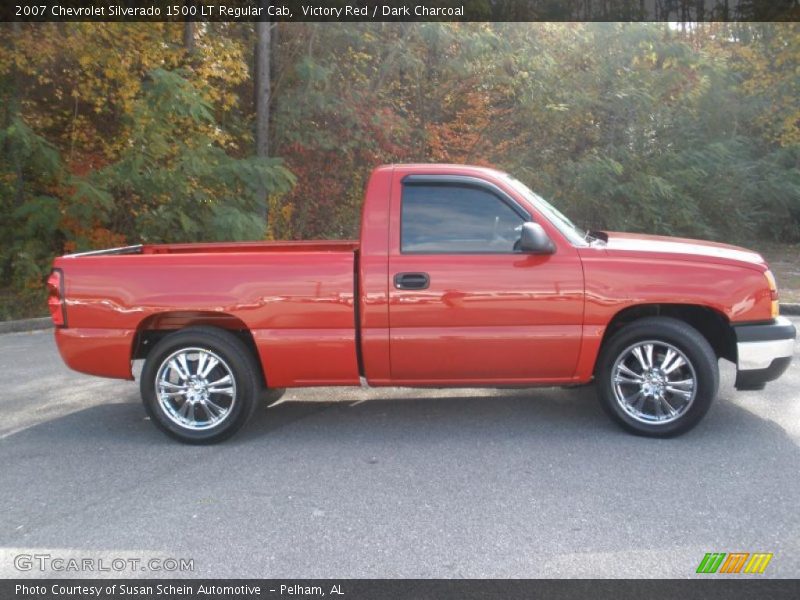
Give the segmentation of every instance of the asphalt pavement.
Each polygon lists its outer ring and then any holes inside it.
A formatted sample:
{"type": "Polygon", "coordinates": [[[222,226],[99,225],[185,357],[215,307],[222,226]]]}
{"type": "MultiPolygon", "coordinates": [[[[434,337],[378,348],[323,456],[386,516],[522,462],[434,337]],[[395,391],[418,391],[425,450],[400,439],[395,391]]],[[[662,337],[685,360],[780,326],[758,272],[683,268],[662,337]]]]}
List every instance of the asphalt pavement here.
{"type": "Polygon", "coordinates": [[[279,405],[261,408],[247,428],[222,445],[191,448],[168,439],[146,419],[135,383],[90,377],[69,371],[60,360],[50,331],[0,334],[0,577],[243,577],[298,578],[691,577],[706,552],[766,552],[775,554],[762,577],[799,577],[800,569],[800,362],[797,358],[783,378],[760,392],[734,392],[732,365],[723,362],[721,394],[700,426],[682,437],[666,440],[639,438],[620,431],[601,411],[592,388],[516,390],[307,389],[290,391],[279,405]]]}

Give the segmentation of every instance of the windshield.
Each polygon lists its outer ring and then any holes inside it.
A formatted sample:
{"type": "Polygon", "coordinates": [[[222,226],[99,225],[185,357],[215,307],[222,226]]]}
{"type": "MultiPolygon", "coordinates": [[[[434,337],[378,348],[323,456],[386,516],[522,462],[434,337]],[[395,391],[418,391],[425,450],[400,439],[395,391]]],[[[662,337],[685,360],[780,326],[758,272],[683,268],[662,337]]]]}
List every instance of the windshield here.
{"type": "Polygon", "coordinates": [[[573,245],[580,246],[587,246],[586,233],[578,228],[571,220],[548,202],[528,188],[525,184],[510,175],[505,174],[510,184],[521,194],[557,228],[573,245]]]}

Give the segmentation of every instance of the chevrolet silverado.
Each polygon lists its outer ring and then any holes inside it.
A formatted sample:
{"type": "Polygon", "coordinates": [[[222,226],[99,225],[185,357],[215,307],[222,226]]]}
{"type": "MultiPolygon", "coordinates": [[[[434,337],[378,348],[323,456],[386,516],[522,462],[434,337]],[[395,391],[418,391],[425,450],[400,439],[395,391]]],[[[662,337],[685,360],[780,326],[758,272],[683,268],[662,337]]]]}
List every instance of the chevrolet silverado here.
{"type": "Polygon", "coordinates": [[[595,382],[601,404],[613,419],[634,434],[665,437],[688,431],[705,415],[719,388],[718,360],[723,357],[737,365],[736,388],[757,390],[783,373],[791,360],[796,332],[791,322],[779,315],[775,280],[760,254],[731,245],[677,238],[579,230],[569,219],[515,178],[495,170],[464,165],[384,165],[373,172],[367,186],[359,241],[255,242],[139,245],[58,257],[48,281],[50,311],[61,356],[72,370],[107,377],[133,379],[132,361],[144,358],[140,381],[144,406],[156,426],[185,443],[209,443],[227,438],[243,426],[261,399],[277,399],[285,388],[304,386],[570,386],[595,382]]]}

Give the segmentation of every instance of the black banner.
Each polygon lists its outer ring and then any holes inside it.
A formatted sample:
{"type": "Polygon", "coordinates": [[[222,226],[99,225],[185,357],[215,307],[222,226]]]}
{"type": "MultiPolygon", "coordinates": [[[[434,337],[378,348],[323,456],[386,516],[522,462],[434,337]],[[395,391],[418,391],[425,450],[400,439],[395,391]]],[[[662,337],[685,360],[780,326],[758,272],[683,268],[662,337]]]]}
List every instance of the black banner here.
{"type": "Polygon", "coordinates": [[[653,600],[677,598],[684,600],[733,600],[749,598],[767,598],[771,600],[794,599],[800,597],[800,580],[736,579],[659,580],[257,580],[139,580],[129,579],[107,580],[0,580],[0,597],[6,600],[38,599],[45,600],[117,600],[127,598],[143,600],[249,600],[287,598],[295,600],[309,600],[323,598],[346,600],[384,599],[389,600],[454,600],[479,599],[528,600],[536,598],[557,599],[585,598],[614,600],[628,598],[653,600]]]}
{"type": "Polygon", "coordinates": [[[294,22],[311,21],[344,22],[408,21],[672,21],[680,22],[711,21],[777,21],[796,20],[800,14],[800,1],[796,0],[270,0],[7,0],[0,7],[0,21],[41,21],[58,22],[81,21],[181,21],[185,20],[242,22],[266,20],[294,22]]]}

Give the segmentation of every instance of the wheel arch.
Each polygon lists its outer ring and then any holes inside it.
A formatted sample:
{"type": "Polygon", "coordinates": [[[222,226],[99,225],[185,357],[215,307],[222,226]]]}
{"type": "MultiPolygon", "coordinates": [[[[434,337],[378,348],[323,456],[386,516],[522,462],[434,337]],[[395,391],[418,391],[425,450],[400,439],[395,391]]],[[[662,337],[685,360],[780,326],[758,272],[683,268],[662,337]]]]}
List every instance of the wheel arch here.
{"type": "Polygon", "coordinates": [[[242,341],[251,354],[258,368],[262,384],[266,387],[266,377],[252,333],[249,328],[240,318],[228,313],[209,311],[165,311],[148,316],[139,323],[134,336],[132,352],[132,360],[147,359],[151,349],[163,338],[170,334],[190,327],[199,326],[210,327],[223,330],[235,336],[242,341]]]}
{"type": "MultiPolygon", "coordinates": [[[[713,308],[707,306],[692,304],[649,303],[635,305],[624,308],[615,314],[606,328],[600,346],[601,352],[609,339],[624,326],[644,317],[664,316],[674,318],[684,322],[696,329],[708,342],[718,358],[724,358],[735,363],[737,355],[735,334],[726,316],[713,308]]],[[[593,372],[597,369],[600,352],[595,360],[593,372]]]]}

